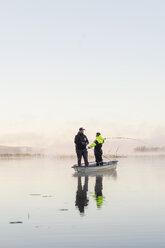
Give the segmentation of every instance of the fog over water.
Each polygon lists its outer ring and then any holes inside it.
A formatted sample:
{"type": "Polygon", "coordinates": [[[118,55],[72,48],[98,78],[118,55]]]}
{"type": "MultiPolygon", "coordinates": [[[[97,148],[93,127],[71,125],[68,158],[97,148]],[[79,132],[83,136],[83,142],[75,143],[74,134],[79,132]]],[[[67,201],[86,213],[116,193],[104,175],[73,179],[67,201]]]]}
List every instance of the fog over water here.
{"type": "MultiPolygon", "coordinates": [[[[165,201],[164,197],[165,193],[165,120],[164,110],[165,104],[165,72],[164,68],[165,48],[165,1],[161,0],[130,1],[92,0],[77,1],[73,0],[32,0],[25,1],[15,0],[0,1],[0,28],[1,32],[0,47],[0,193],[1,200],[0,223],[0,247],[5,248],[91,248],[165,248],[165,201]],[[96,132],[100,132],[103,138],[118,137],[127,137],[131,139],[107,139],[103,147],[105,161],[107,155],[118,155],[119,163],[116,171],[75,176],[71,167],[76,161],[74,138],[80,127],[84,128],[90,143],[94,142],[96,132]],[[134,152],[134,148],[144,146],[141,153],[134,152]]],[[[94,160],[92,148],[89,152],[89,160],[94,160]]]]}
{"type": "Polygon", "coordinates": [[[165,219],[164,214],[165,202],[164,198],[165,190],[165,158],[143,158],[127,158],[119,159],[119,163],[116,171],[112,171],[108,173],[95,173],[84,176],[76,176],[71,169],[74,160],[34,159],[1,160],[0,171],[0,182],[1,210],[0,215],[1,221],[0,225],[1,229],[0,243],[2,247],[8,248],[37,247],[100,247],[138,247],[146,248],[165,247],[165,241],[164,233],[165,225],[165,219]]]}
{"type": "Polygon", "coordinates": [[[142,1],[138,2],[130,1],[111,1],[105,0],[103,5],[100,1],[74,1],[70,2],[66,0],[60,1],[29,1],[9,0],[2,3],[0,10],[1,39],[0,48],[1,53],[0,64],[1,68],[0,81],[0,108],[1,112],[0,119],[1,126],[0,133],[0,145],[18,145],[38,147],[53,147],[57,150],[71,152],[73,139],[80,126],[86,127],[86,133],[92,142],[96,132],[100,131],[104,137],[115,136],[121,136],[141,139],[157,146],[164,145],[165,134],[164,99],[165,86],[164,81],[165,76],[164,67],[165,46],[164,25],[164,9],[165,5],[164,1],[142,1]]]}

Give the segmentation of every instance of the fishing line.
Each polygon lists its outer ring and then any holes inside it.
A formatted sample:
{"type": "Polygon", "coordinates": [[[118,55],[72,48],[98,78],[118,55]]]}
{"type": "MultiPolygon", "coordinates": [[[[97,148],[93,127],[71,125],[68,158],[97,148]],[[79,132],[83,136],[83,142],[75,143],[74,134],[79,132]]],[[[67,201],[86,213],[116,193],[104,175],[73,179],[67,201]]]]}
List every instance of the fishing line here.
{"type": "MultiPolygon", "coordinates": [[[[113,155],[111,156],[112,155],[108,156],[103,155],[103,157],[107,159],[107,160],[111,160],[113,157],[113,155]]],[[[117,159],[117,153],[119,149],[119,146],[118,146],[115,153],[114,154],[117,159]]]]}
{"type": "MultiPolygon", "coordinates": [[[[104,139],[111,140],[131,140],[139,142],[143,144],[143,146],[147,146],[150,144],[147,142],[142,141],[144,140],[134,138],[126,137],[116,136],[118,137],[108,137],[104,139]]],[[[118,152],[118,149],[117,150],[118,152]]]]}
{"type": "Polygon", "coordinates": [[[149,143],[147,142],[142,141],[144,140],[134,138],[126,137],[122,137],[119,136],[115,137],[108,137],[104,139],[111,140],[132,140],[140,142],[144,145],[149,145],[149,143]]]}

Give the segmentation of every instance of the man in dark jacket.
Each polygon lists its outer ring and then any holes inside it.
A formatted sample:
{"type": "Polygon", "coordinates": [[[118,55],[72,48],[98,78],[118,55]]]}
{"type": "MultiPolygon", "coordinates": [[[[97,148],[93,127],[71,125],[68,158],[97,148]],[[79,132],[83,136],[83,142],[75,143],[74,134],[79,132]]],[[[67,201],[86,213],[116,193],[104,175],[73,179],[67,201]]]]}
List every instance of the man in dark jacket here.
{"type": "Polygon", "coordinates": [[[86,147],[89,143],[88,139],[87,138],[84,134],[84,130],[86,129],[80,128],[78,133],[75,137],[74,141],[76,145],[76,150],[78,162],[78,166],[81,166],[81,162],[82,156],[83,156],[85,164],[85,166],[88,166],[89,162],[88,164],[88,152],[86,147]]]}

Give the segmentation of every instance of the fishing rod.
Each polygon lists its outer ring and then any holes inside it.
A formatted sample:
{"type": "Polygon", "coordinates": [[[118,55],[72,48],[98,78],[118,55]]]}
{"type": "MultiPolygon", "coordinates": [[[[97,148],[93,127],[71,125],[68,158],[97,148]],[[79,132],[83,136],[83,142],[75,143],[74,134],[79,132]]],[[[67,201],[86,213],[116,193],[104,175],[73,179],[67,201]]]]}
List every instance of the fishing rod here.
{"type": "Polygon", "coordinates": [[[132,138],[127,137],[123,137],[117,136],[119,137],[106,137],[106,139],[121,139],[132,140],[141,141],[143,140],[132,138]]]}
{"type": "Polygon", "coordinates": [[[108,160],[112,159],[111,158],[104,155],[102,156],[108,160]]]}
{"type": "Polygon", "coordinates": [[[119,136],[115,137],[108,137],[104,139],[111,140],[132,140],[140,142],[144,145],[148,145],[148,142],[144,141],[140,139],[133,138],[127,137],[122,137],[119,136]]]}
{"type": "Polygon", "coordinates": [[[117,153],[119,149],[119,145],[116,150],[116,156],[117,158],[117,153]]]}

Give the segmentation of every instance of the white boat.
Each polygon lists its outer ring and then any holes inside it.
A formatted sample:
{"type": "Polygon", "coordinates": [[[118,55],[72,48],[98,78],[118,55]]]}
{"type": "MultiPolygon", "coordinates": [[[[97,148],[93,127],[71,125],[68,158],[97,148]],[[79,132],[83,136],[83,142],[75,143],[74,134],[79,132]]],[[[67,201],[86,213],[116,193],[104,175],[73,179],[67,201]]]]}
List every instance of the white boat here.
{"type": "Polygon", "coordinates": [[[83,173],[90,172],[103,171],[107,170],[116,169],[118,161],[116,160],[112,160],[114,161],[103,162],[103,165],[101,165],[97,166],[95,162],[89,163],[89,166],[83,166],[73,165],[72,168],[76,171],[74,172],[81,173],[79,172],[83,173]]]}

